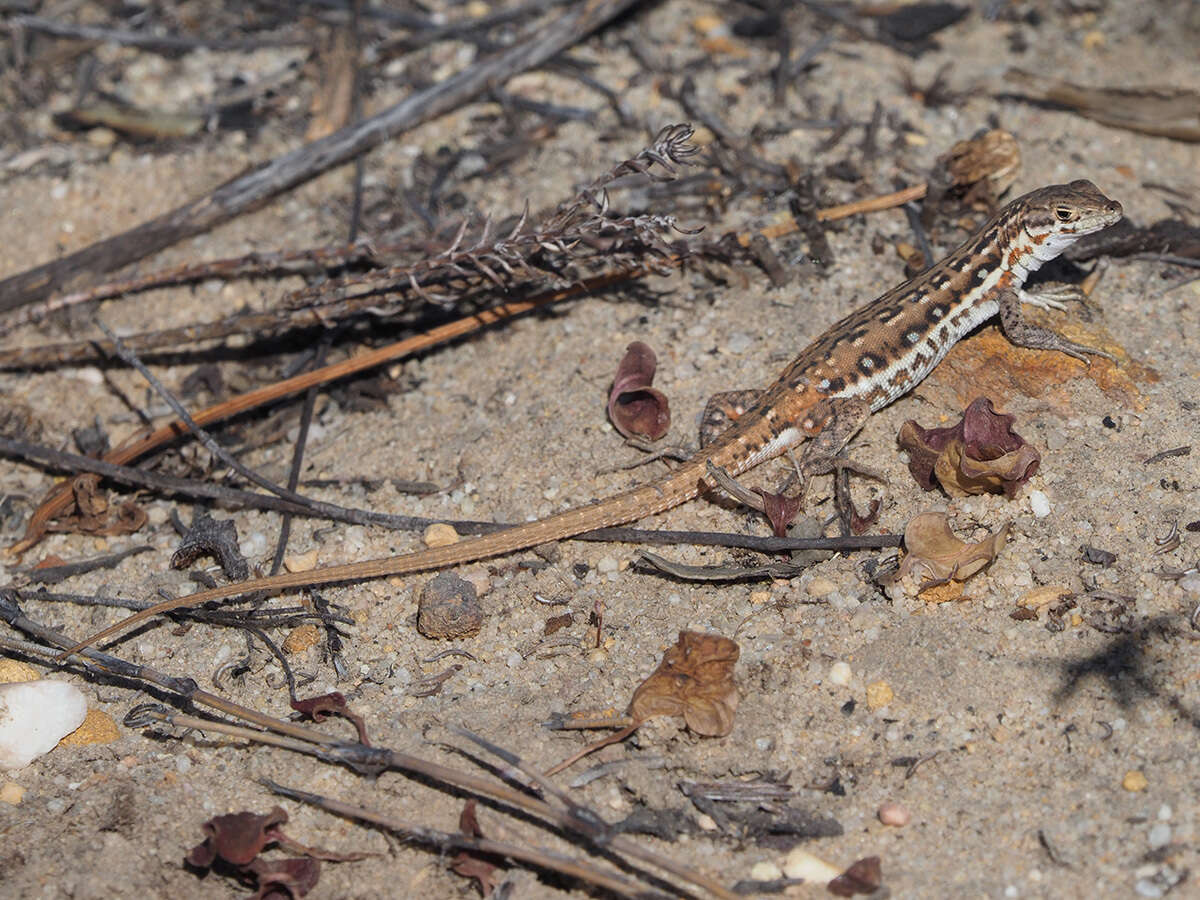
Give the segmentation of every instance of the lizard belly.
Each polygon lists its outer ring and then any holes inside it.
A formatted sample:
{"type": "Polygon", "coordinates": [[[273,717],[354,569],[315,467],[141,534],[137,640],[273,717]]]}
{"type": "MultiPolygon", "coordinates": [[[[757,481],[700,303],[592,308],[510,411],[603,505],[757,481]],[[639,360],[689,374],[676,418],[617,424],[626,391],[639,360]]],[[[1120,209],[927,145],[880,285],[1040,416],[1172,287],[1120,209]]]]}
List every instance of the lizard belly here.
{"type": "Polygon", "coordinates": [[[760,463],[775,457],[806,439],[807,435],[797,427],[787,427],[752,454],[747,463],[741,470],[752,468],[760,463]]]}

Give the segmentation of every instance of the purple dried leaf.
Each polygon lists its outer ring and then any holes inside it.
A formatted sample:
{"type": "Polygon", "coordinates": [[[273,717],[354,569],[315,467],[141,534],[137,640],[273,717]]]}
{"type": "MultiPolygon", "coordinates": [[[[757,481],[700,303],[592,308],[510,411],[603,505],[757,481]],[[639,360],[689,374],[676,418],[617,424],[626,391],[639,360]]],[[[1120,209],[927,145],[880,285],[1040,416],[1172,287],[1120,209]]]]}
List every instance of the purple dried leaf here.
{"type": "Polygon", "coordinates": [[[776,537],[786,537],[788,527],[803,507],[802,497],[789,497],[781,493],[771,493],[756,487],[754,491],[761,496],[763,501],[763,511],[766,515],[776,537]]]}
{"type": "Polygon", "coordinates": [[[856,861],[848,869],[828,883],[827,890],[837,896],[848,897],[858,894],[872,894],[881,887],[882,880],[880,856],[871,856],[856,861]]]}
{"type": "Polygon", "coordinates": [[[208,868],[218,857],[235,866],[243,866],[249,864],[267,844],[277,839],[276,827],[288,821],[287,811],[275,806],[268,814],[260,815],[247,811],[214,817],[203,824],[202,829],[207,835],[205,841],[191,850],[185,859],[188,863],[200,868],[208,868]]]}
{"type": "Polygon", "coordinates": [[[607,410],[614,427],[626,438],[636,436],[653,441],[665,436],[670,424],[669,403],[665,395],[651,386],[656,369],[656,357],[652,349],[643,342],[635,341],[628,346],[625,356],[620,363],[610,391],[607,410]]]}
{"type": "Polygon", "coordinates": [[[249,900],[296,900],[305,896],[318,882],[320,875],[320,862],[315,859],[300,857],[278,860],[255,859],[243,868],[257,876],[259,888],[249,900]]]}
{"type": "Polygon", "coordinates": [[[1040,453],[1012,429],[1015,416],[996,413],[989,398],[980,398],[972,402],[956,425],[944,428],[925,429],[911,419],[902,426],[898,439],[901,447],[908,452],[910,473],[925,490],[932,490],[936,481],[953,497],[988,492],[1002,492],[1011,499],[1037,471],[1040,464],[1040,453]]]}
{"type": "Polygon", "coordinates": [[[344,695],[339,692],[333,692],[323,695],[293,700],[289,703],[293,709],[317,723],[321,722],[330,715],[340,716],[350,721],[356,729],[360,743],[364,746],[371,746],[366,731],[364,720],[348,708],[344,695]]]}

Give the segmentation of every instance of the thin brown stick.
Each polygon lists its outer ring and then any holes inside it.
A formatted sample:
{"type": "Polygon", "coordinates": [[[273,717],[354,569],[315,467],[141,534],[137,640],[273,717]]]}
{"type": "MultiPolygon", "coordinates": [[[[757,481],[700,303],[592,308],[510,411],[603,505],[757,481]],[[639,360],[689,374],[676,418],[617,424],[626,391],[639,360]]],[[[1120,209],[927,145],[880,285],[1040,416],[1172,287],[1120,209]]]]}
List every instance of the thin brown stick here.
{"type": "Polygon", "coordinates": [[[640,726],[642,722],[634,722],[615,733],[585,746],[575,753],[553,766],[543,774],[547,777],[551,777],[563,771],[584,757],[604,747],[621,741],[633,734],[640,726]]]}
{"type": "MultiPolygon", "coordinates": [[[[223,420],[274,401],[384,364],[417,351],[461,336],[554,302],[575,291],[566,290],[552,292],[530,300],[507,304],[486,310],[370,352],[234,397],[193,414],[194,421],[201,426],[223,420]]],[[[47,524],[66,510],[73,500],[68,484],[55,487],[30,518],[24,537],[8,549],[9,555],[20,555],[38,542],[44,534],[47,524]]],[[[178,419],[127,445],[110,451],[103,458],[105,462],[123,465],[187,433],[187,426],[178,419]]]]}
{"type": "Polygon", "coordinates": [[[45,263],[0,281],[0,312],[16,309],[84,277],[114,270],[261,206],[275,197],[417,126],[453,110],[488,89],[549,60],[632,6],[635,0],[582,0],[548,25],[537,29],[530,36],[425,90],[418,91],[388,109],[316,141],[304,145],[218,187],[215,191],[115,236],[107,238],[57,260],[45,263]]]}
{"type": "MultiPolygon", "coordinates": [[[[926,195],[928,188],[927,184],[922,183],[888,194],[871,197],[836,206],[823,208],[816,211],[815,215],[818,221],[826,222],[846,218],[858,214],[880,211],[902,206],[906,203],[922,199],[926,195]]],[[[798,223],[790,217],[788,221],[770,225],[756,231],[747,232],[738,236],[739,243],[743,246],[749,246],[756,235],[761,235],[769,239],[773,239],[796,232],[799,228],[798,223]]]]}

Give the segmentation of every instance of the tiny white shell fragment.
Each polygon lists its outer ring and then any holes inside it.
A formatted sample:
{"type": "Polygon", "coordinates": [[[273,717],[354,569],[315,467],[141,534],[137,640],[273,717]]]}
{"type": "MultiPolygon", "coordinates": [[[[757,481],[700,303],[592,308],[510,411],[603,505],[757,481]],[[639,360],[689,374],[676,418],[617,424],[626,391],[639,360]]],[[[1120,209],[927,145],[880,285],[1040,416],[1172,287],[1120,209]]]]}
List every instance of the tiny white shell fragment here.
{"type": "Polygon", "coordinates": [[[45,679],[33,681],[0,684],[0,770],[20,769],[55,747],[59,740],[79,727],[85,718],[87,710],[85,697],[79,689],[66,682],[45,679]]]}
{"type": "Polygon", "coordinates": [[[1050,500],[1044,492],[1035,489],[1030,492],[1029,498],[1033,514],[1038,518],[1044,518],[1050,514],[1051,510],[1050,500]]]}

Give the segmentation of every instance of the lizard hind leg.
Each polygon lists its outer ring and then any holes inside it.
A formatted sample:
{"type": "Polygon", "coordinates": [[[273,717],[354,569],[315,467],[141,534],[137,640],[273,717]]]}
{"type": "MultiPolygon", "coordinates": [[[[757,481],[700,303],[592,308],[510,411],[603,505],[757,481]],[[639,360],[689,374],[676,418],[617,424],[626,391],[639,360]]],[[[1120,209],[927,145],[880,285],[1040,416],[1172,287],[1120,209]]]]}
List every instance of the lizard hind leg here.
{"type": "Polygon", "coordinates": [[[756,389],[748,389],[715,393],[709,397],[701,416],[699,432],[699,444],[702,449],[715,443],[722,433],[732,426],[745,414],[758,403],[764,392],[756,389]]]}
{"type": "Polygon", "coordinates": [[[826,402],[825,424],[807,445],[799,463],[802,484],[800,497],[803,504],[812,477],[847,470],[882,482],[886,480],[882,474],[870,468],[854,462],[847,457],[844,452],[846,446],[871,415],[870,405],[864,400],[857,398],[834,398],[826,402]]]}

